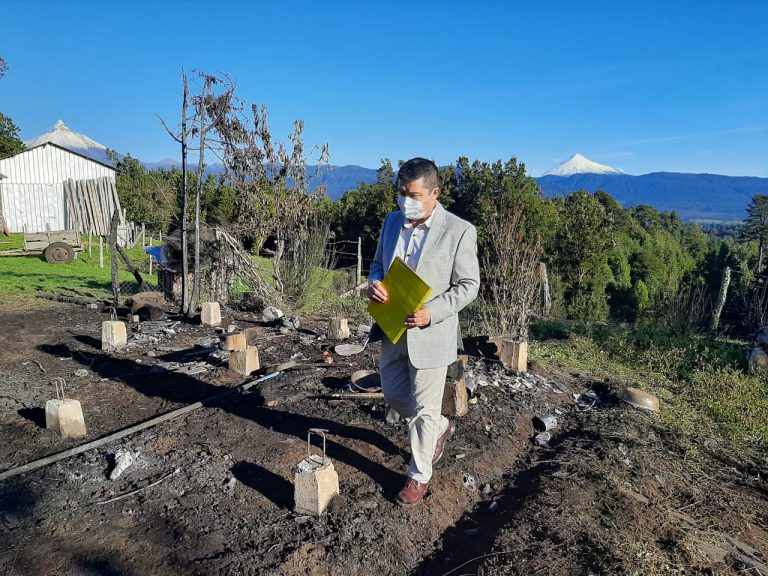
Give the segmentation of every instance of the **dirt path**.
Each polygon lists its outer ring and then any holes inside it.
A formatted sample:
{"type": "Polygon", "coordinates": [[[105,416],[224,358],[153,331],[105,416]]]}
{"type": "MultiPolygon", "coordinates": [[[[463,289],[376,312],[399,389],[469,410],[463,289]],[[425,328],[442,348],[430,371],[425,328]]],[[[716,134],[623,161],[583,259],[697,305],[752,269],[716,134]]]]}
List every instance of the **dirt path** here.
{"type": "MultiPolygon", "coordinates": [[[[0,484],[0,529],[4,532],[0,572],[11,574],[298,574],[384,575],[464,573],[511,574],[663,573],[663,563],[705,573],[734,573],[766,559],[766,488],[764,480],[705,461],[683,464],[675,446],[649,415],[611,403],[580,413],[571,398],[585,383],[535,370],[523,380],[502,373],[497,365],[477,360],[472,369],[486,383],[450,444],[424,505],[406,512],[391,501],[402,483],[408,457],[405,429],[386,424],[382,403],[329,401],[310,397],[341,389],[353,368],[338,366],[282,374],[253,391],[135,435],[118,442],[0,484]],[[322,518],[298,517],[293,512],[293,467],[305,455],[307,430],[313,426],[330,430],[328,452],[339,474],[342,492],[322,518]],[[533,448],[531,416],[558,411],[562,424],[549,448],[533,448]],[[118,480],[107,480],[111,458],[120,447],[135,453],[138,461],[118,480]],[[719,557],[717,544],[716,533],[732,545],[719,557]],[[464,474],[474,477],[477,491],[461,486],[464,474]],[[492,553],[459,569],[467,560],[492,553]],[[106,502],[137,489],[137,493],[106,502]]],[[[82,442],[63,442],[42,428],[42,407],[53,391],[48,384],[55,375],[67,377],[69,394],[84,405],[90,440],[241,383],[213,355],[186,356],[211,345],[213,330],[180,324],[157,342],[141,341],[119,355],[97,350],[103,314],[64,304],[53,311],[0,313],[0,425],[0,461],[4,469],[82,442]],[[206,360],[207,372],[191,375],[153,370],[160,362],[206,360]]],[[[320,360],[327,343],[306,333],[281,334],[264,326],[259,345],[263,364],[282,362],[298,352],[306,363],[320,360]]],[[[376,347],[356,360],[361,368],[374,363],[376,347]]]]}

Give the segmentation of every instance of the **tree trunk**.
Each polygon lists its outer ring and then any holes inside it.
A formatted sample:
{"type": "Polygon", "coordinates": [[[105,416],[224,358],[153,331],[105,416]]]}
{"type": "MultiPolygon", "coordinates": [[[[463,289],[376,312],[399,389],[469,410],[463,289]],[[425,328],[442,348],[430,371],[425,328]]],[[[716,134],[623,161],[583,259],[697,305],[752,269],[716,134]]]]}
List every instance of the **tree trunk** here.
{"type": "Polygon", "coordinates": [[[723,273],[720,289],[713,315],[712,324],[712,328],[713,332],[716,332],[718,328],[721,314],[727,297],[727,293],[731,278],[731,272],[730,267],[726,266],[723,273]]]}
{"type": "Polygon", "coordinates": [[[358,237],[357,246],[357,264],[356,281],[355,285],[360,285],[362,278],[362,254],[361,237],[358,237]]]}
{"type": "Polygon", "coordinates": [[[755,272],[757,275],[761,272],[763,267],[764,249],[764,239],[760,236],[759,243],[759,253],[757,265],[755,272]]]}
{"type": "Polygon", "coordinates": [[[188,100],[188,87],[187,76],[182,69],[183,87],[183,99],[181,123],[182,172],[181,224],[182,232],[181,236],[182,268],[182,303],[181,312],[186,315],[189,310],[188,277],[188,256],[187,233],[187,133],[186,124],[188,100]]]}
{"type": "Polygon", "coordinates": [[[199,153],[198,164],[196,172],[197,176],[195,203],[195,228],[194,251],[194,266],[193,289],[189,308],[186,315],[190,318],[196,313],[200,292],[200,215],[201,193],[203,182],[206,130],[204,123],[204,119],[205,105],[208,87],[207,80],[204,85],[199,107],[196,112],[199,117],[199,153]]]}
{"type": "Polygon", "coordinates": [[[273,257],[273,276],[275,279],[277,287],[281,294],[283,293],[284,285],[281,275],[280,264],[284,255],[285,243],[278,232],[275,251],[273,257]]]}
{"type": "Polygon", "coordinates": [[[547,316],[550,314],[552,303],[548,279],[546,264],[542,262],[539,264],[541,285],[542,307],[543,314],[547,316]]]}

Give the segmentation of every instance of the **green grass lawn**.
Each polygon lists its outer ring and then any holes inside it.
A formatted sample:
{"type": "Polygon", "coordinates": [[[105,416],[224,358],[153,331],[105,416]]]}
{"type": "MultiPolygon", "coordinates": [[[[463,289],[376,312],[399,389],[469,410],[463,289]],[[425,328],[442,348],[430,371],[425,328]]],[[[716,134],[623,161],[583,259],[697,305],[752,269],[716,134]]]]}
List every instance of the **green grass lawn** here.
{"type": "MultiPolygon", "coordinates": [[[[17,301],[27,299],[36,292],[41,292],[64,295],[74,295],[78,292],[92,294],[97,297],[111,297],[111,261],[107,250],[104,255],[104,268],[99,267],[99,247],[96,239],[90,257],[87,250],[78,253],[75,260],[68,264],[49,264],[40,256],[0,257],[0,302],[17,301]]],[[[148,258],[142,247],[126,249],[129,257],[140,270],[146,270],[148,258]]],[[[13,234],[10,239],[0,236],[0,251],[23,248],[22,234],[13,234]]],[[[120,282],[133,280],[133,276],[127,272],[121,262],[120,282]]],[[[156,276],[143,272],[144,279],[151,285],[157,284],[156,276]]],[[[87,245],[87,235],[82,242],[87,245]]]]}
{"type": "MultiPolygon", "coordinates": [[[[91,255],[86,251],[77,253],[77,258],[70,264],[48,264],[42,256],[0,257],[0,304],[28,304],[34,301],[35,293],[45,292],[51,294],[75,296],[79,294],[89,294],[95,297],[111,299],[111,261],[107,250],[104,255],[104,268],[99,268],[98,239],[94,238],[91,255]]],[[[302,293],[294,296],[290,304],[293,313],[310,314],[344,315],[354,320],[366,321],[367,317],[366,302],[357,296],[341,299],[337,296],[349,287],[347,272],[315,268],[302,293]]],[[[157,284],[156,274],[148,275],[148,257],[141,247],[126,249],[129,257],[142,273],[145,280],[151,287],[157,284]]],[[[13,234],[10,238],[0,237],[0,251],[23,248],[22,234],[13,234]]],[[[264,279],[274,287],[275,283],[271,275],[272,260],[254,255],[254,262],[265,271],[264,279]]],[[[120,282],[136,282],[120,260],[120,282]]],[[[236,300],[247,294],[247,286],[236,285],[231,296],[236,300]]],[[[82,244],[87,245],[88,237],[84,235],[82,244]]]]}

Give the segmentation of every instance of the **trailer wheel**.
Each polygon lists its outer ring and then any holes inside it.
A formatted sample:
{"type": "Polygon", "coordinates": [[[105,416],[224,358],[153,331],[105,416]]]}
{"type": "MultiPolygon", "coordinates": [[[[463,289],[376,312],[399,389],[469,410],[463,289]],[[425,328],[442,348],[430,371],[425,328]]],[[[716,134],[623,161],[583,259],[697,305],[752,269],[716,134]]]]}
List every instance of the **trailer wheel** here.
{"type": "Polygon", "coordinates": [[[47,246],[44,251],[44,256],[47,262],[53,264],[58,264],[69,263],[73,261],[75,256],[73,248],[69,245],[63,242],[54,242],[47,246]]]}

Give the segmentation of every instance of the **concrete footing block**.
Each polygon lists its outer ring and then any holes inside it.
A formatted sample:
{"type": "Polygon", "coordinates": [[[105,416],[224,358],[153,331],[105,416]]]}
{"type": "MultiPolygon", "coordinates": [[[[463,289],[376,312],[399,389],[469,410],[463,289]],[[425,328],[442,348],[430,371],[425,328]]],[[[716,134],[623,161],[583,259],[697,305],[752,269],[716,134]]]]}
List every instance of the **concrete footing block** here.
{"type": "Polygon", "coordinates": [[[345,318],[330,318],[328,323],[327,336],[328,340],[343,340],[350,337],[350,330],[348,324],[348,320],[345,318]]]}
{"type": "Polygon", "coordinates": [[[339,484],[338,475],[330,459],[317,455],[312,455],[305,459],[298,465],[294,478],[295,491],[294,495],[295,503],[295,512],[299,514],[320,515],[324,513],[331,501],[339,492],[339,484]]]}
{"type": "Polygon", "coordinates": [[[220,304],[217,302],[206,302],[202,303],[201,314],[201,324],[208,326],[216,326],[220,325],[222,321],[220,304]]]}
{"type": "Polygon", "coordinates": [[[245,350],[248,345],[246,332],[238,332],[240,333],[227,334],[222,337],[221,349],[229,351],[245,350]]]}
{"type": "Polygon", "coordinates": [[[121,321],[113,320],[102,322],[102,342],[101,349],[107,351],[113,351],[126,344],[127,342],[127,332],[125,323],[121,321]]]}
{"type": "Polygon", "coordinates": [[[230,355],[228,366],[230,370],[243,376],[247,376],[260,368],[258,349],[254,346],[246,346],[245,349],[232,351],[230,355]]]}
{"type": "Polygon", "coordinates": [[[324,513],[334,496],[339,495],[339,484],[338,475],[334,468],[332,461],[326,456],[326,444],[325,429],[309,429],[307,440],[307,457],[300,462],[296,469],[294,479],[294,488],[295,512],[301,514],[320,515],[324,513]],[[323,441],[323,450],[322,455],[312,455],[310,439],[312,433],[319,435],[323,441]]]}
{"type": "Polygon", "coordinates": [[[79,438],[86,435],[86,431],[82,409],[80,402],[72,399],[54,399],[46,402],[45,412],[46,414],[46,428],[54,431],[64,439],[71,438],[79,438]]]}

